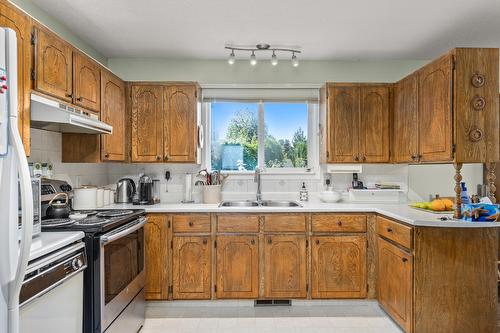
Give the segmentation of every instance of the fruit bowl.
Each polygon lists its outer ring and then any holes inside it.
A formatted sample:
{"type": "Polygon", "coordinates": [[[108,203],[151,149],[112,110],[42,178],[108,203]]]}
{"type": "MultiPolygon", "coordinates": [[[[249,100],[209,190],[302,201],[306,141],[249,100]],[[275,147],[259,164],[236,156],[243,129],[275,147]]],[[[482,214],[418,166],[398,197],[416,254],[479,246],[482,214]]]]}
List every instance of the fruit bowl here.
{"type": "Polygon", "coordinates": [[[453,202],[449,199],[438,199],[440,198],[436,199],[431,202],[416,202],[409,205],[411,207],[415,209],[421,210],[434,213],[449,213],[453,212],[453,202]]]}

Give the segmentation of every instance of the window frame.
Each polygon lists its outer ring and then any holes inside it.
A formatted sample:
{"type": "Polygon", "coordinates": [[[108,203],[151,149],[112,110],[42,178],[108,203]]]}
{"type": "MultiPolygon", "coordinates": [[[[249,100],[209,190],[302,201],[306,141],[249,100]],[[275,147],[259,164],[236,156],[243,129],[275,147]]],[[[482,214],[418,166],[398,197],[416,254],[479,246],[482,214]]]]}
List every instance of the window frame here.
{"type": "MultiPolygon", "coordinates": [[[[203,112],[205,136],[205,143],[203,167],[211,171],[211,140],[212,136],[211,129],[211,103],[218,102],[237,102],[258,103],[258,120],[259,124],[258,137],[258,142],[259,146],[258,153],[258,166],[262,171],[266,178],[270,176],[279,176],[279,179],[320,179],[319,148],[319,102],[292,100],[267,100],[261,99],[257,100],[237,99],[226,100],[220,100],[204,101],[202,106],[203,112]],[[294,103],[307,104],[308,116],[307,132],[308,146],[308,166],[305,168],[271,168],[265,167],[265,155],[264,132],[260,129],[264,128],[265,118],[264,103],[294,103]]],[[[252,179],[255,171],[240,171],[221,171],[221,173],[235,177],[245,179],[252,179]]]]}

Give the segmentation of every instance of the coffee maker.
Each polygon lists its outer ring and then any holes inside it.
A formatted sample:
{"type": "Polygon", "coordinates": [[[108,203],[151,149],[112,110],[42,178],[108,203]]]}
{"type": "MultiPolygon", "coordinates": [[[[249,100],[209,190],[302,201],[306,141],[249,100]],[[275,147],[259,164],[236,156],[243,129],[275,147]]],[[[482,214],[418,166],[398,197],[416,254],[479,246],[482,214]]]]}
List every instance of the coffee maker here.
{"type": "Polygon", "coordinates": [[[137,201],[133,203],[135,204],[140,205],[150,205],[154,204],[153,195],[153,183],[152,178],[145,174],[142,174],[139,179],[138,186],[139,184],[138,196],[137,201]]]}

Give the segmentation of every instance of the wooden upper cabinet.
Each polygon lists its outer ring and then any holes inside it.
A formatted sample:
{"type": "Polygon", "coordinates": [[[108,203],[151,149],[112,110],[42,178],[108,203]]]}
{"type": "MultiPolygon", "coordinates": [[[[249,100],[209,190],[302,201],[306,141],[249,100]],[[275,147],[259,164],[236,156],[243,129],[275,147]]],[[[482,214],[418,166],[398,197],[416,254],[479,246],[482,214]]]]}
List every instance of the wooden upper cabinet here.
{"type": "Polygon", "coordinates": [[[418,84],[418,76],[415,74],[411,74],[394,85],[394,98],[393,121],[393,148],[392,153],[393,162],[398,163],[409,163],[418,161],[418,84]]]}
{"type": "Polygon", "coordinates": [[[210,299],[211,295],[211,244],[209,236],[192,236],[188,237],[173,237],[173,299],[210,299]]]}
{"type": "Polygon", "coordinates": [[[127,156],[126,148],[126,122],[125,83],[108,71],[101,70],[101,121],[105,122],[113,127],[113,133],[109,135],[102,135],[101,150],[101,159],[104,161],[125,161],[127,156]]]}
{"type": "Polygon", "coordinates": [[[452,151],[452,103],[451,99],[452,83],[452,55],[446,55],[421,69],[418,73],[418,90],[419,96],[418,101],[419,145],[419,160],[422,162],[444,162],[453,160],[452,151]]]}
{"type": "Polygon", "coordinates": [[[101,88],[100,69],[96,63],[86,56],[75,51],[73,55],[74,57],[74,103],[79,106],[89,109],[96,112],[100,112],[100,92],[101,88]]]}
{"type": "Polygon", "coordinates": [[[362,86],[361,91],[359,121],[359,159],[363,162],[369,163],[384,162],[389,162],[390,145],[389,140],[390,135],[389,126],[390,122],[389,117],[389,86],[362,86]]]}
{"type": "Polygon", "coordinates": [[[328,135],[329,147],[327,151],[327,158],[328,162],[352,162],[359,161],[358,153],[359,149],[359,140],[358,136],[359,130],[359,106],[360,88],[357,86],[331,86],[328,91],[328,106],[329,110],[328,119],[328,135]]]}
{"type": "Polygon", "coordinates": [[[367,243],[366,236],[320,236],[312,237],[311,242],[312,272],[311,270],[312,282],[311,296],[314,298],[365,298],[367,293],[366,252],[366,247],[367,243]]]}
{"type": "Polygon", "coordinates": [[[2,1],[0,4],[0,26],[10,28],[16,32],[18,52],[18,75],[17,79],[18,83],[18,125],[26,154],[30,155],[30,96],[31,84],[30,80],[31,66],[31,46],[30,42],[31,26],[31,19],[7,1],[2,1]]]}
{"type": "Polygon", "coordinates": [[[167,245],[167,234],[168,230],[167,221],[167,215],[161,214],[148,214],[148,223],[144,226],[145,237],[146,279],[145,289],[146,299],[153,300],[164,300],[168,299],[168,271],[167,267],[169,251],[169,247],[167,245]]]}
{"type": "Polygon", "coordinates": [[[381,305],[399,325],[404,328],[406,332],[410,333],[412,329],[412,320],[413,268],[412,255],[379,237],[378,242],[378,300],[381,305]]]}
{"type": "Polygon", "coordinates": [[[217,278],[216,287],[216,294],[217,298],[258,298],[259,292],[259,262],[258,239],[257,235],[246,236],[240,235],[232,236],[217,236],[216,263],[216,274],[217,278]]]}
{"type": "Polygon", "coordinates": [[[131,149],[132,149],[131,156],[133,162],[151,162],[162,161],[163,149],[163,114],[162,87],[155,85],[132,85],[131,88],[131,149]]]}
{"type": "Polygon", "coordinates": [[[164,87],[164,160],[170,162],[196,162],[197,134],[196,120],[197,114],[197,85],[174,85],[164,87]]]}
{"type": "Polygon", "coordinates": [[[306,237],[301,235],[266,235],[264,238],[264,296],[267,298],[305,298],[307,293],[306,282],[306,237]]]}
{"type": "Polygon", "coordinates": [[[35,66],[35,90],[58,98],[71,103],[73,99],[73,48],[66,42],[44,28],[35,27],[36,40],[36,44],[35,48],[36,52],[35,66]]]}

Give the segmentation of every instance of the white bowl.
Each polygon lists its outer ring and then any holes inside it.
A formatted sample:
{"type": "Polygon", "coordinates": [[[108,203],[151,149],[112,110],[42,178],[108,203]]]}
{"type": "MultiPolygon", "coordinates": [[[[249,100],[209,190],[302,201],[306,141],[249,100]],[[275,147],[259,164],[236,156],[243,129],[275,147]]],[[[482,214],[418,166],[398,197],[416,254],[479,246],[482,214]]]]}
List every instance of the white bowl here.
{"type": "Polygon", "coordinates": [[[338,202],[341,198],[341,196],[339,192],[333,191],[322,191],[319,196],[321,201],[327,203],[331,203],[338,202]]]}
{"type": "Polygon", "coordinates": [[[76,213],[75,214],[71,214],[70,213],[69,218],[75,220],[80,220],[85,218],[89,215],[80,213],[76,213]]]}

